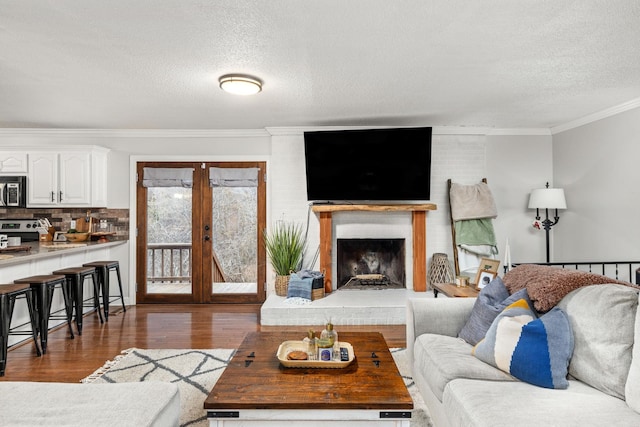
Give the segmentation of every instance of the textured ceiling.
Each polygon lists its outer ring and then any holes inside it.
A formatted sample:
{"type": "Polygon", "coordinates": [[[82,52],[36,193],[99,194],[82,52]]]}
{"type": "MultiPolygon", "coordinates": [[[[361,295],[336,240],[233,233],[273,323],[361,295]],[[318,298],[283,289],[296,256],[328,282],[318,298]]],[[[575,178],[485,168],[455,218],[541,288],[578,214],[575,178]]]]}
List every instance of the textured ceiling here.
{"type": "Polygon", "coordinates": [[[640,0],[519,1],[507,0],[314,0],[280,0],[258,1],[232,0],[0,0],[0,128],[158,129],[258,129],[266,127],[314,126],[477,126],[503,128],[550,128],[640,98],[640,0]],[[255,75],[264,81],[263,92],[252,97],[232,96],[218,89],[217,77],[233,72],[255,75]]]}

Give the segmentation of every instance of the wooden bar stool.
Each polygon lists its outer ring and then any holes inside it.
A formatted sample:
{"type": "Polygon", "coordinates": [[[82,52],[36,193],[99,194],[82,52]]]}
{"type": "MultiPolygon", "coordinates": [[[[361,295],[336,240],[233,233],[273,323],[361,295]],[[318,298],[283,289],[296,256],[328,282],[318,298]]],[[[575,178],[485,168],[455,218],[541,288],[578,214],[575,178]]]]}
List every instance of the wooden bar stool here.
{"type": "Polygon", "coordinates": [[[66,278],[64,275],[38,275],[15,280],[13,282],[17,284],[29,284],[35,295],[36,308],[38,321],[38,331],[40,335],[40,341],[42,353],[46,355],[48,332],[49,319],[66,319],[70,334],[70,339],[74,338],[71,322],[72,315],[71,308],[72,303],[66,278]],[[65,307],[66,317],[51,315],[51,303],[55,288],[58,287],[62,289],[65,307]]]}
{"type": "Polygon", "coordinates": [[[84,290],[84,283],[87,277],[91,278],[94,290],[93,303],[90,307],[94,307],[92,311],[97,311],[101,323],[104,323],[103,317],[100,310],[99,301],[99,284],[97,276],[96,268],[92,267],[72,267],[54,271],[53,275],[65,275],[71,293],[72,301],[72,311],[75,305],[75,318],[78,334],[82,336],[83,314],[83,307],[85,307],[84,290]]]}
{"type": "Polygon", "coordinates": [[[0,376],[4,376],[7,363],[8,345],[8,341],[9,335],[32,335],[36,350],[37,356],[41,356],[41,352],[38,344],[37,335],[37,319],[33,304],[33,298],[31,286],[27,284],[4,284],[0,286],[0,376]],[[15,328],[10,328],[16,299],[26,299],[30,318],[31,332],[16,331],[15,328]]]}
{"type": "Polygon", "coordinates": [[[108,321],[109,307],[110,300],[115,301],[119,299],[121,300],[122,308],[126,313],[126,307],[124,301],[122,283],[119,265],[119,261],[96,261],[87,263],[82,266],[89,267],[95,267],[98,274],[98,277],[102,293],[103,303],[103,308],[105,320],[108,321]],[[110,271],[116,271],[120,295],[111,297],[110,293],[110,271]]]}

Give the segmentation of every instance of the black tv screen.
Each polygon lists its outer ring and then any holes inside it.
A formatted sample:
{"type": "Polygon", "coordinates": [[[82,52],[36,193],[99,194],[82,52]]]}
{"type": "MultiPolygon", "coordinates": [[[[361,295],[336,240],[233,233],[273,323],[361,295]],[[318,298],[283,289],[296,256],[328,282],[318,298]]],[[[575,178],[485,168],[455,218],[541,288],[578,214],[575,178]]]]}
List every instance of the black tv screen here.
{"type": "Polygon", "coordinates": [[[308,200],[316,202],[351,201],[425,201],[430,199],[431,145],[432,127],[408,128],[304,132],[307,194],[308,200]]]}

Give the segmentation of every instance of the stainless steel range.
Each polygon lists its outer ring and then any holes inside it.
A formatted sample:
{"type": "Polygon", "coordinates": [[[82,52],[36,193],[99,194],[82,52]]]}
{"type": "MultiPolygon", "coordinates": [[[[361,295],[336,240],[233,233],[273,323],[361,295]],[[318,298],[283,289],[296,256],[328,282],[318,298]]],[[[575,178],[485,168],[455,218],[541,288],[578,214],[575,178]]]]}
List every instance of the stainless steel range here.
{"type": "Polygon", "coordinates": [[[47,230],[41,226],[40,222],[36,219],[0,219],[0,234],[6,235],[9,237],[20,237],[22,242],[28,242],[39,241],[41,234],[47,234],[47,230]]]}

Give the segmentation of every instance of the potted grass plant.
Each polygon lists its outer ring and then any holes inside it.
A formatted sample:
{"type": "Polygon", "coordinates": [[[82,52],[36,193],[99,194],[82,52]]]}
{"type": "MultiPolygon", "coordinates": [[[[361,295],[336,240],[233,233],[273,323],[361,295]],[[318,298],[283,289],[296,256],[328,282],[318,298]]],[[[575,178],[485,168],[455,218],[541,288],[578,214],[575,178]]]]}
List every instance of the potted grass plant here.
{"type": "Polygon", "coordinates": [[[263,236],[267,253],[272,267],[276,275],[275,287],[277,296],[287,296],[289,277],[291,272],[299,270],[302,263],[306,242],[301,225],[293,222],[278,221],[269,231],[265,230],[263,236]]]}

